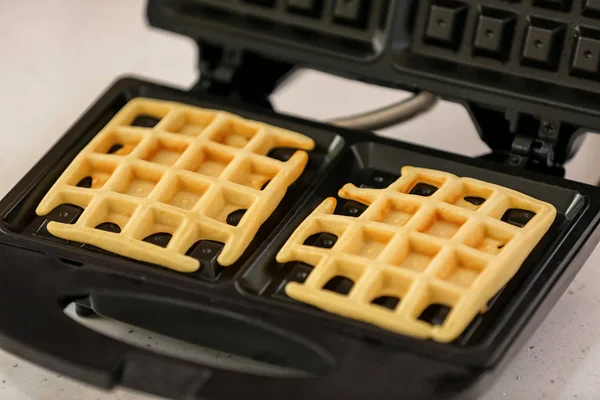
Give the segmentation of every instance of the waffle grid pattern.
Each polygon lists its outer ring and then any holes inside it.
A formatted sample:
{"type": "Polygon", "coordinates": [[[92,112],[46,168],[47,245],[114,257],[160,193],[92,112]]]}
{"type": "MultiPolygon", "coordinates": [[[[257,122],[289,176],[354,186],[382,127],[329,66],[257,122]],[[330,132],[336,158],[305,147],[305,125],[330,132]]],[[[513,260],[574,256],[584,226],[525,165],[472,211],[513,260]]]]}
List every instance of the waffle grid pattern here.
{"type": "Polygon", "coordinates": [[[409,167],[404,167],[400,178],[385,189],[358,188],[351,184],[346,185],[338,192],[341,198],[361,202],[369,207],[357,218],[333,214],[336,204],[335,198],[328,198],[299,226],[278,254],[277,261],[281,263],[299,261],[314,266],[304,283],[291,282],[286,287],[286,294],[292,298],[315,306],[332,313],[374,324],[385,329],[423,339],[429,338],[441,342],[450,342],[459,336],[477,314],[486,310],[486,304],[511,278],[554,221],[557,212],[553,206],[509,189],[468,178],[460,178],[445,172],[409,167]],[[450,312],[442,325],[433,325],[418,318],[433,303],[449,307],[450,312]],[[529,210],[536,213],[523,227],[514,226],[501,220],[505,212],[511,209],[529,210]],[[305,239],[323,231],[339,237],[334,246],[329,249],[304,245],[305,239]],[[323,288],[336,276],[353,280],[354,284],[347,296],[323,288]],[[408,193],[417,185],[422,183],[440,188],[428,198],[408,193]],[[383,296],[391,296],[400,300],[392,311],[373,302],[383,296]],[[484,202],[467,201],[476,198],[484,202]]]}
{"type": "Polygon", "coordinates": [[[384,12],[387,8],[388,2],[384,0],[355,0],[351,2],[343,0],[230,0],[226,2],[219,0],[195,0],[206,7],[214,7],[220,10],[263,19],[273,23],[295,26],[315,32],[363,42],[369,42],[378,28],[384,12]]]}
{"type": "Polygon", "coordinates": [[[418,20],[415,30],[413,48],[415,53],[469,65],[476,68],[494,70],[504,74],[510,74],[582,89],[598,91],[600,77],[600,3],[596,0],[513,0],[504,2],[492,0],[426,0],[418,2],[418,20]]]}
{"type": "Polygon", "coordinates": [[[305,151],[296,151],[286,162],[267,157],[270,150],[283,147],[310,150],[315,146],[313,140],[303,135],[239,117],[225,112],[199,108],[171,102],[142,98],[137,98],[127,103],[75,158],[41,202],[36,211],[38,215],[45,215],[61,204],[72,204],[83,208],[84,212],[74,224],[50,222],[47,227],[51,234],[60,238],[90,244],[123,256],[156,264],[182,272],[192,272],[200,268],[199,261],[185,254],[198,240],[212,240],[224,243],[223,249],[217,260],[221,266],[231,265],[242,255],[262,224],[273,212],[289,187],[301,174],[309,158],[305,151]],[[165,248],[142,240],[156,233],[167,233],[173,235],[165,248]],[[246,210],[237,226],[227,225],[228,215],[240,209],[246,210]],[[155,126],[134,126],[137,118],[155,118],[155,126]],[[95,228],[107,223],[116,224],[120,231],[110,232],[95,228]]]}

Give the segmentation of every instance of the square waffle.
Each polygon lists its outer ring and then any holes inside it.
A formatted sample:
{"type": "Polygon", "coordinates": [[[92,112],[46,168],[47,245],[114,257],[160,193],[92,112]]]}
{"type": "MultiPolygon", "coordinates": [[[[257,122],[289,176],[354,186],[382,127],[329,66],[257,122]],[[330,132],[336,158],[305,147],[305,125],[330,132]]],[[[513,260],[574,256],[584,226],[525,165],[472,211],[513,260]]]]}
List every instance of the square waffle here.
{"type": "Polygon", "coordinates": [[[285,162],[266,156],[274,148],[313,149],[314,141],[303,135],[239,117],[226,112],[199,108],[177,103],[143,98],[136,98],[127,103],[75,158],[36,208],[37,215],[45,215],[61,204],[71,204],[85,209],[75,224],[51,222],[46,227],[51,234],[62,239],[84,243],[127,257],[159,265],[182,272],[192,272],[200,268],[199,261],[185,254],[200,240],[210,240],[225,243],[217,259],[221,266],[231,265],[241,256],[263,223],[273,212],[285,194],[288,187],[301,175],[308,160],[306,151],[297,151],[285,162]],[[161,234],[168,240],[157,240],[161,234]]]}
{"type": "Polygon", "coordinates": [[[313,269],[303,283],[291,282],[285,286],[287,296],[335,314],[373,324],[388,330],[418,338],[446,342],[452,341],[460,335],[478,313],[485,312],[487,302],[505,286],[549,228],[556,216],[556,209],[551,205],[506,188],[469,178],[461,178],[445,172],[406,166],[402,170],[401,177],[384,189],[359,188],[349,183],[338,192],[341,198],[366,204],[368,208],[358,217],[335,215],[336,198],[327,198],[300,225],[277,255],[277,261],[281,263],[297,261],[312,265],[313,269]],[[437,307],[445,310],[442,320],[424,318],[437,307]],[[329,239],[317,246],[309,239],[325,233],[329,239]]]}

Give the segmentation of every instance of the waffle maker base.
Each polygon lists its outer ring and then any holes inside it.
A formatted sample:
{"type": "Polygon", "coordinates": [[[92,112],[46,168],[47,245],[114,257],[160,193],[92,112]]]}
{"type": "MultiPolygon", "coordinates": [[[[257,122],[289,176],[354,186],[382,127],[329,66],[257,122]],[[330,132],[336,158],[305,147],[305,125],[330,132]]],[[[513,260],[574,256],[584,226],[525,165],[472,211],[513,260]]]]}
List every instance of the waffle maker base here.
{"type": "MultiPolygon", "coordinates": [[[[566,289],[600,239],[597,225],[600,214],[600,190],[588,185],[416,146],[364,133],[279,115],[264,107],[235,104],[230,100],[177,90],[126,77],[113,85],[0,203],[0,347],[26,359],[79,380],[108,389],[119,385],[165,397],[185,399],[295,398],[341,398],[404,399],[473,398],[483,391],[524,343],[566,289]],[[334,315],[291,300],[282,289],[286,282],[299,279],[299,263],[277,264],[275,255],[296,227],[326,197],[333,196],[346,183],[383,188],[397,178],[402,165],[436,169],[501,185],[555,205],[558,218],[515,276],[457,340],[449,344],[414,339],[334,315]],[[182,274],[121,257],[86,245],[53,238],[45,229],[47,221],[72,218],[77,209],[60,209],[43,218],[34,215],[37,204],[71,160],[128,100],[139,96],[180,102],[202,107],[217,108],[305,134],[317,142],[306,169],[239,261],[223,270],[210,258],[196,274],[182,274]],[[188,342],[308,373],[301,377],[268,376],[225,370],[173,358],[116,341],[88,329],[69,318],[63,309],[73,302],[92,312],[188,342]]],[[[341,200],[335,213],[346,213],[351,205],[341,200]]]]}

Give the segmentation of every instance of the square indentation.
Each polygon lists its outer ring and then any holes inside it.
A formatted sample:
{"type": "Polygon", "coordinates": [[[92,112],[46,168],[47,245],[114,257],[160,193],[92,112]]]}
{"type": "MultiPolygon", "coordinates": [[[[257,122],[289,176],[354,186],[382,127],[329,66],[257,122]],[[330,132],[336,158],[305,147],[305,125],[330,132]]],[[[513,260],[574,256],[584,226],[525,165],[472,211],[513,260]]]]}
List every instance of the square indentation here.
{"type": "Polygon", "coordinates": [[[600,78],[600,30],[582,27],[579,28],[580,34],[576,37],[571,70],[573,75],[587,78],[598,79],[600,78]]]}
{"type": "Polygon", "coordinates": [[[314,267],[308,264],[302,262],[295,261],[286,263],[284,267],[289,271],[272,295],[276,297],[282,298],[288,300],[292,300],[286,293],[285,289],[288,284],[292,282],[303,284],[314,269],[314,267]]]}
{"type": "Polygon", "coordinates": [[[371,300],[371,305],[375,305],[392,310],[395,310],[399,304],[401,300],[401,296],[393,296],[383,295],[375,298],[371,300]]]}
{"type": "Polygon", "coordinates": [[[355,281],[342,275],[336,275],[329,280],[322,288],[324,290],[333,292],[339,294],[344,295],[348,295],[354,286],[355,281]]]}
{"type": "Polygon", "coordinates": [[[451,307],[438,303],[431,303],[424,309],[418,317],[419,320],[427,323],[433,326],[438,326],[443,325],[451,310],[451,307]]]}
{"type": "Polygon", "coordinates": [[[468,246],[489,254],[496,255],[500,254],[501,252],[512,239],[515,235],[510,231],[501,229],[498,227],[487,224],[481,224],[474,228],[470,233],[464,243],[468,246]]]}
{"type": "Polygon", "coordinates": [[[487,260],[472,255],[467,252],[459,251],[455,251],[454,253],[447,263],[437,274],[437,278],[446,282],[464,289],[468,289],[474,282],[487,265],[487,260]]]}
{"type": "Polygon", "coordinates": [[[583,13],[586,16],[594,18],[600,18],[600,0],[584,0],[584,4],[583,13]]]}
{"type": "Polygon", "coordinates": [[[99,189],[103,187],[114,172],[116,168],[116,164],[106,161],[89,158],[82,161],[76,171],[68,178],[67,183],[68,185],[92,189],[99,189]]]}
{"type": "Polygon", "coordinates": [[[136,103],[135,108],[135,112],[127,116],[123,123],[124,125],[142,128],[153,128],[169,113],[170,107],[164,104],[148,103],[136,103]]]}
{"type": "Polygon", "coordinates": [[[451,195],[447,200],[447,202],[456,206],[474,211],[478,209],[491,197],[494,192],[492,189],[476,185],[469,182],[463,182],[461,190],[451,195]]]}
{"type": "Polygon", "coordinates": [[[140,158],[147,161],[170,166],[176,163],[188,146],[187,142],[163,138],[159,138],[146,149],[140,158]]]}
{"type": "Polygon", "coordinates": [[[466,217],[450,210],[438,209],[433,213],[424,221],[423,225],[418,228],[418,230],[426,234],[446,239],[452,238],[460,228],[467,220],[466,217]]]}
{"type": "Polygon", "coordinates": [[[352,217],[356,218],[363,214],[367,210],[368,206],[367,205],[356,201],[350,200],[338,203],[335,214],[340,215],[352,217]]]}
{"type": "Polygon", "coordinates": [[[113,131],[104,137],[104,138],[92,151],[103,154],[109,154],[117,156],[127,156],[134,150],[141,141],[143,136],[141,135],[115,131],[113,131]]]}
{"type": "Polygon", "coordinates": [[[131,123],[131,126],[138,127],[148,128],[152,128],[158,124],[160,122],[161,118],[152,115],[146,114],[140,114],[135,117],[131,123]]]}
{"type": "Polygon", "coordinates": [[[449,0],[437,0],[431,7],[429,11],[429,16],[425,32],[425,41],[432,44],[435,44],[455,50],[459,48],[461,44],[465,22],[468,10],[468,6],[461,2],[449,0]]]}
{"type": "Polygon", "coordinates": [[[298,148],[286,147],[282,147],[274,146],[275,140],[270,138],[258,144],[258,147],[253,150],[254,153],[262,155],[266,155],[268,157],[279,161],[286,162],[299,150],[298,148]]]}
{"type": "Polygon", "coordinates": [[[360,186],[362,188],[369,188],[382,189],[386,188],[393,183],[398,180],[399,176],[380,171],[372,171],[360,186]]]}
{"type": "Polygon", "coordinates": [[[441,249],[439,245],[429,240],[413,236],[412,236],[407,240],[402,242],[395,250],[396,252],[390,261],[390,264],[419,273],[425,271],[433,259],[441,249]]]}
{"type": "Polygon", "coordinates": [[[323,0],[287,0],[287,8],[290,12],[302,15],[314,17],[318,17],[320,16],[323,4],[323,0]]]}
{"type": "Polygon", "coordinates": [[[531,18],[530,23],[526,31],[526,37],[522,51],[522,64],[554,71],[558,68],[559,63],[564,41],[566,29],[565,25],[555,21],[536,18],[531,18]]]}
{"type": "Polygon", "coordinates": [[[338,239],[338,236],[334,234],[326,232],[321,232],[312,235],[307,238],[303,243],[303,245],[321,248],[330,249],[334,246],[338,239]]]}
{"type": "Polygon", "coordinates": [[[97,206],[87,224],[90,227],[100,229],[106,231],[110,231],[114,233],[118,233],[124,229],[130,220],[136,209],[137,205],[132,201],[127,201],[107,198],[97,206]],[[110,225],[116,225],[115,229],[106,229],[110,225]]]}
{"type": "Polygon", "coordinates": [[[257,134],[260,129],[259,125],[255,123],[243,121],[235,119],[229,119],[220,123],[210,134],[209,138],[214,141],[222,144],[238,148],[245,147],[252,138],[257,134]]]}
{"type": "Polygon", "coordinates": [[[162,202],[180,208],[188,210],[192,210],[210,186],[206,183],[200,182],[196,180],[185,177],[176,177],[173,181],[169,183],[159,199],[162,202]]]}
{"type": "Polygon", "coordinates": [[[349,243],[346,252],[362,257],[373,259],[378,258],[393,237],[393,233],[386,231],[365,227],[364,227],[355,235],[349,243]]]}
{"type": "Polygon", "coordinates": [[[134,233],[134,237],[139,240],[143,240],[157,245],[162,247],[166,247],[171,238],[175,233],[184,220],[183,216],[173,212],[153,208],[145,217],[146,219],[138,231],[134,233]]]}
{"type": "Polygon", "coordinates": [[[450,313],[453,306],[459,301],[460,297],[458,293],[449,290],[433,283],[420,295],[420,296],[417,306],[415,307],[413,317],[418,319],[431,325],[443,325],[446,319],[450,313]]]}
{"type": "Polygon", "coordinates": [[[508,58],[514,34],[517,17],[514,13],[502,10],[484,7],[481,14],[478,19],[473,46],[474,50],[474,54],[485,56],[497,59],[505,62],[508,58]]]}
{"type": "Polygon", "coordinates": [[[383,207],[379,210],[378,214],[372,217],[372,220],[395,226],[404,226],[419,209],[420,205],[417,203],[402,199],[387,199],[383,207]]]}
{"type": "Polygon", "coordinates": [[[535,217],[536,213],[532,211],[524,209],[514,208],[510,208],[505,211],[501,219],[502,221],[514,226],[521,228],[525,227],[529,222],[529,221],[535,217]]]}
{"type": "Polygon", "coordinates": [[[489,216],[495,219],[498,219],[518,227],[524,227],[537,213],[542,212],[542,207],[537,201],[531,200],[524,197],[509,195],[504,198],[502,202],[495,207],[489,212],[489,216]]]}
{"type": "Polygon", "coordinates": [[[533,5],[537,7],[545,8],[554,10],[563,11],[570,11],[573,0],[533,0],[533,5]]]}
{"type": "Polygon", "coordinates": [[[307,231],[309,235],[303,239],[303,245],[327,249],[331,249],[346,230],[346,225],[325,218],[313,220],[307,231]]]}
{"type": "Polygon", "coordinates": [[[208,147],[203,147],[189,156],[186,155],[186,162],[182,164],[184,169],[199,173],[199,174],[212,177],[219,177],[229,163],[233,160],[233,155],[219,149],[215,149],[208,147]]]}
{"type": "Polygon", "coordinates": [[[236,170],[231,173],[229,180],[235,183],[258,190],[264,189],[268,184],[277,174],[281,168],[258,161],[260,160],[247,159],[238,165],[236,170]]]}
{"type": "Polygon", "coordinates": [[[363,275],[365,267],[359,264],[347,261],[338,261],[328,266],[328,274],[324,276],[324,280],[322,289],[342,295],[348,295],[355,285],[363,275]]]}
{"type": "Polygon", "coordinates": [[[135,166],[121,176],[120,182],[115,186],[115,191],[121,193],[136,197],[145,198],[151,193],[162,176],[162,172],[149,168],[143,168],[135,166]]]}
{"type": "Polygon", "coordinates": [[[214,111],[205,110],[207,111],[187,111],[179,115],[175,120],[165,127],[166,130],[173,133],[177,133],[188,136],[198,136],[215,120],[217,113],[214,111]]]}
{"type": "Polygon", "coordinates": [[[223,223],[227,223],[228,216],[233,213],[242,210],[247,210],[251,207],[255,200],[255,198],[244,193],[229,189],[224,189],[217,193],[210,203],[206,211],[207,216],[223,223]]]}
{"type": "Polygon", "coordinates": [[[423,197],[428,197],[434,194],[446,182],[447,178],[442,176],[431,176],[419,174],[416,178],[408,182],[404,182],[398,189],[400,192],[423,197]]]}
{"type": "Polygon", "coordinates": [[[396,309],[399,304],[408,291],[413,281],[411,279],[389,271],[384,270],[379,277],[369,289],[369,293],[368,297],[371,298],[371,304],[374,305],[392,310],[396,309]]]}
{"type": "Polygon", "coordinates": [[[423,182],[417,182],[409,192],[409,194],[424,197],[428,197],[434,194],[439,188],[440,187],[423,182]]]}
{"type": "Polygon", "coordinates": [[[333,13],[334,22],[362,29],[366,27],[366,24],[369,18],[369,5],[370,1],[366,0],[336,0],[333,13]]]}

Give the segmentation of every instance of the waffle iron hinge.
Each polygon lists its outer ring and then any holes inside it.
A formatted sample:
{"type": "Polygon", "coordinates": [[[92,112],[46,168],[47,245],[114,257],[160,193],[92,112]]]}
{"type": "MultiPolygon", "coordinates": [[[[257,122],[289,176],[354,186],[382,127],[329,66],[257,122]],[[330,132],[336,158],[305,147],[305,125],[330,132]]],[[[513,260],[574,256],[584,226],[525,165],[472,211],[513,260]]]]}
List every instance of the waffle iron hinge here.
{"type": "Polygon", "coordinates": [[[221,96],[237,98],[250,103],[257,104],[271,108],[269,96],[293,69],[293,64],[273,60],[241,48],[232,46],[217,46],[209,43],[197,41],[199,57],[199,62],[198,66],[200,73],[199,79],[192,89],[192,92],[201,91],[221,96]]]}
{"type": "Polygon", "coordinates": [[[546,117],[542,117],[515,111],[507,111],[495,110],[476,104],[468,104],[467,107],[476,125],[480,136],[493,152],[485,155],[482,158],[509,165],[533,170],[553,175],[564,176],[565,172],[564,164],[574,156],[582,144],[586,130],[579,126],[546,117]]]}
{"type": "MultiPolygon", "coordinates": [[[[565,176],[564,164],[575,155],[581,144],[585,131],[579,126],[555,120],[546,116],[542,117],[512,110],[493,109],[487,106],[468,102],[467,108],[477,127],[480,136],[493,152],[482,157],[492,161],[558,176],[565,176]]],[[[192,93],[200,92],[238,99],[251,104],[272,108],[269,97],[294,69],[295,65],[263,56],[240,47],[215,45],[204,41],[198,41],[200,78],[192,89],[192,93]]]]}

